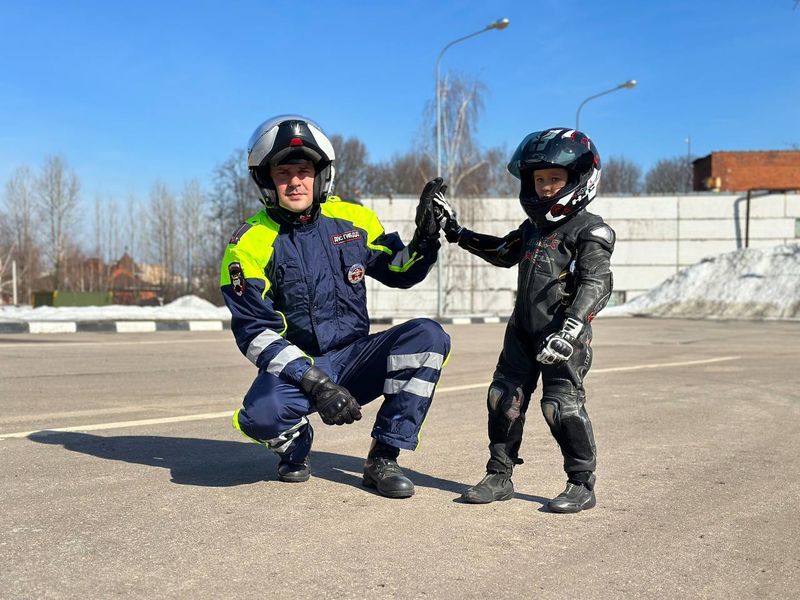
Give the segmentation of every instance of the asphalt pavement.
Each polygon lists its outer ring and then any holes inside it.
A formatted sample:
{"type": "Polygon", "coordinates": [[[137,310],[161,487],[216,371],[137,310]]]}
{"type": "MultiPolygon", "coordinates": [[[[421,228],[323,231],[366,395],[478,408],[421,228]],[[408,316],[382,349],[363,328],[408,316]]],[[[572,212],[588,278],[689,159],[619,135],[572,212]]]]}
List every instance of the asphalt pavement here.
{"type": "Polygon", "coordinates": [[[599,319],[595,326],[595,362],[586,384],[599,453],[597,508],[573,516],[547,513],[544,503],[564,488],[561,456],[534,401],[530,408],[521,454],[526,462],[515,471],[516,499],[477,507],[456,502],[461,491],[481,478],[487,455],[485,392],[500,349],[504,325],[448,325],[454,351],[438,389],[416,453],[402,452],[399,462],[418,487],[414,498],[388,500],[361,486],[361,469],[379,399],[365,408],[365,419],[351,426],[328,427],[312,416],[316,431],[311,480],[301,485],[277,482],[275,457],[231,428],[230,419],[255,374],[252,365],[240,355],[229,331],[0,336],[0,598],[216,597],[379,598],[800,598],[800,323],[623,319],[599,319]]]}

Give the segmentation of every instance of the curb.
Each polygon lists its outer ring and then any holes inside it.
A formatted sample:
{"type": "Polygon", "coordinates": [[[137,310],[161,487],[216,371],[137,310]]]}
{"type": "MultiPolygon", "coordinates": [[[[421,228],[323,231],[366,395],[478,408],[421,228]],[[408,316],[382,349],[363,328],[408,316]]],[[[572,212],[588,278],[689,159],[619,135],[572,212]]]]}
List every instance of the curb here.
{"type": "Polygon", "coordinates": [[[75,333],[79,332],[104,333],[121,333],[171,331],[219,331],[225,329],[230,329],[230,321],[214,320],[140,320],[118,321],[101,320],[99,321],[62,321],[0,322],[0,334],[23,333],[75,333]]]}
{"type": "MultiPolygon", "coordinates": [[[[35,334],[88,332],[93,333],[136,333],[170,331],[218,331],[230,329],[230,320],[137,320],[119,321],[101,320],[99,321],[14,321],[0,322],[0,334],[31,333],[35,334]]],[[[504,323],[508,321],[508,316],[493,316],[491,317],[454,317],[438,319],[432,319],[441,324],[449,324],[453,325],[470,324],[504,323]]],[[[403,323],[413,318],[385,318],[370,319],[372,325],[395,325],[403,323]]]]}

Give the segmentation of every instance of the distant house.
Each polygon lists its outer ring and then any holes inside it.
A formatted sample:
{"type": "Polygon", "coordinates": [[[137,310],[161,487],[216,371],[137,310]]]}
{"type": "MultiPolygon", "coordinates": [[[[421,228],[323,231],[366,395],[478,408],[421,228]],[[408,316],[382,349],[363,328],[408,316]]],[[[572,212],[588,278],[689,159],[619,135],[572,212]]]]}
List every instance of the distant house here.
{"type": "Polygon", "coordinates": [[[693,190],[698,191],[743,192],[750,190],[800,190],[800,150],[778,150],[774,151],[726,151],[714,152],[693,162],[693,190]]]}
{"type": "Polygon", "coordinates": [[[141,275],[141,271],[131,257],[126,252],[111,269],[110,280],[110,288],[113,293],[113,300],[114,304],[137,305],[159,304],[158,298],[161,294],[161,288],[150,281],[146,281],[141,275]]]}

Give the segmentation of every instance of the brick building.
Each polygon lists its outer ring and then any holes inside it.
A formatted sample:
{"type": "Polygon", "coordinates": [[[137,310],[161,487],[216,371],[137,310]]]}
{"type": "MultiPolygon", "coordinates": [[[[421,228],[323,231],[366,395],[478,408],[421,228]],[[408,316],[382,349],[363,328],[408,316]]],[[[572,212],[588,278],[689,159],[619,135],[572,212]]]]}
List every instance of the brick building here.
{"type": "Polygon", "coordinates": [[[749,190],[800,190],[800,150],[782,150],[778,151],[726,151],[714,152],[693,162],[693,190],[698,191],[742,192],[749,190]]]}
{"type": "Polygon", "coordinates": [[[113,293],[113,304],[136,305],[149,305],[158,304],[158,297],[161,292],[160,287],[148,281],[142,276],[140,268],[126,252],[112,268],[110,275],[110,288],[113,293]]]}

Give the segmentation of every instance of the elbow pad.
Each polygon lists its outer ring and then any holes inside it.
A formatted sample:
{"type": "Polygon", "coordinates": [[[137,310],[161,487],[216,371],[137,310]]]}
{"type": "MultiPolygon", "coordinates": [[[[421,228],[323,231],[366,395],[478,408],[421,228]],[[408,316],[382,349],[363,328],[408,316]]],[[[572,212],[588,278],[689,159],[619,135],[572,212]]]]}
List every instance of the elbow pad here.
{"type": "Polygon", "coordinates": [[[613,274],[609,271],[604,273],[586,274],[579,276],[578,286],[574,300],[567,310],[566,315],[577,319],[584,323],[590,320],[605,307],[609,300],[613,286],[613,274]]]}
{"type": "Polygon", "coordinates": [[[610,266],[610,261],[615,241],[615,233],[609,226],[603,223],[592,227],[582,233],[579,238],[580,244],[578,257],[576,263],[575,281],[576,287],[574,299],[566,311],[566,316],[571,316],[585,323],[591,320],[608,303],[613,287],[613,278],[610,266]]]}

